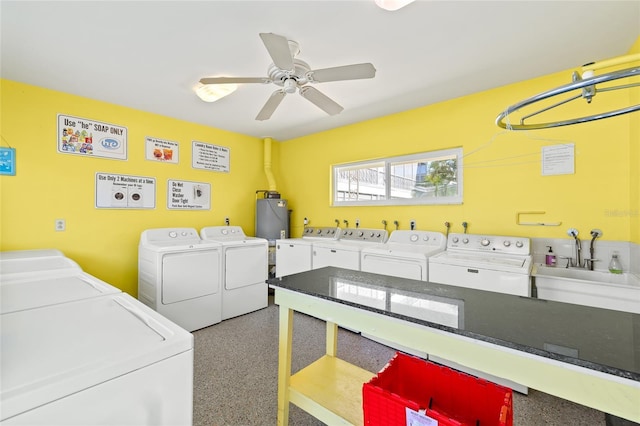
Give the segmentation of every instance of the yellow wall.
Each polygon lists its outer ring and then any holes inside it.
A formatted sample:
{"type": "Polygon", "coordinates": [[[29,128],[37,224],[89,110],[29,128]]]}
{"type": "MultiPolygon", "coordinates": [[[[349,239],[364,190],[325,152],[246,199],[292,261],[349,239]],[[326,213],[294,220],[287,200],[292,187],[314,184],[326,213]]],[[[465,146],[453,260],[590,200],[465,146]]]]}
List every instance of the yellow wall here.
{"type": "MultiPolygon", "coordinates": [[[[428,106],[288,141],[281,144],[279,169],[285,178],[281,191],[292,209],[292,236],[301,235],[303,217],[308,217],[314,225],[332,225],[335,219],[348,220],[352,226],[358,217],[363,227],[380,227],[384,218],[389,224],[398,219],[401,229],[408,229],[410,219],[416,219],[418,229],[445,231],[444,222],[449,220],[452,232],[463,232],[462,221],[469,222],[469,232],[536,237],[565,238],[567,229],[574,226],[586,237],[593,228],[602,228],[606,240],[638,241],[638,119],[631,114],[577,125],[526,132],[505,132],[494,124],[497,114],[508,106],[534,95],[571,82],[572,69],[567,71],[428,106]],[[335,164],[460,146],[464,149],[464,203],[460,205],[437,206],[355,207],[330,207],[330,167],[335,164]],[[575,142],[575,175],[541,176],[541,146],[575,142]],[[525,216],[526,221],[563,222],[557,227],[523,226],[516,224],[516,211],[547,211],[545,216],[525,216]]],[[[607,97],[598,94],[596,102],[620,106],[628,104],[628,91],[615,91],[607,97]]],[[[583,101],[571,107],[574,112],[590,115],[588,107],[583,101]]]]}
{"type": "MultiPolygon", "coordinates": [[[[461,222],[469,222],[469,232],[537,237],[566,238],[566,230],[573,226],[586,236],[593,227],[602,229],[606,240],[640,242],[640,117],[638,113],[572,126],[528,132],[505,132],[493,123],[499,111],[527,97],[570,82],[571,70],[280,143],[272,143],[272,166],[277,189],[289,202],[292,213],[292,237],[301,235],[304,216],[314,225],[333,225],[335,219],[348,220],[352,226],[358,217],[363,227],[381,227],[381,220],[399,221],[402,230],[415,218],[419,229],[445,231],[444,221],[452,222],[451,232],[462,232],[461,222]],[[464,204],[443,206],[361,207],[330,207],[330,171],[333,164],[441,149],[461,146],[464,151],[464,204]],[[541,176],[541,146],[575,142],[575,175],[541,176]],[[559,227],[518,226],[515,221],[516,211],[543,210],[548,214],[524,219],[563,222],[559,227]]],[[[221,224],[226,216],[252,236],[254,232],[255,190],[268,189],[263,160],[263,140],[105,103],[1,79],[0,130],[3,142],[17,149],[17,176],[0,176],[1,205],[0,250],[56,247],[78,262],[86,271],[136,296],[137,292],[137,245],[142,229],[179,226],[200,227],[221,224]],[[129,147],[127,161],[88,158],[57,153],[57,113],[127,126],[129,147]],[[95,209],[95,172],[156,177],[156,208],[152,210],[95,209]],[[208,211],[178,211],[166,209],[166,185],[168,178],[212,184],[212,209],[208,211]],[[231,148],[231,172],[227,174],[192,169],[190,160],[192,139],[231,148]],[[180,165],[161,164],[143,159],[145,135],[180,142],[180,165]],[[67,231],[55,233],[54,220],[66,218],[67,231]]],[[[617,91],[612,104],[619,105],[640,99],[639,89],[629,93],[617,91]]],[[[607,103],[609,98],[599,96],[594,102],[607,103]]],[[[640,38],[631,51],[640,52],[640,38]]]]}
{"type": "MultiPolygon", "coordinates": [[[[630,152],[629,156],[630,174],[630,240],[640,244],[640,113],[633,113],[630,118],[630,152]]],[[[636,88],[630,92],[630,104],[635,105],[640,105],[640,88],[636,88]]],[[[640,53],[640,37],[631,50],[630,53],[640,53]]]]}
{"type": "Polygon", "coordinates": [[[17,175],[0,177],[1,191],[1,250],[43,248],[57,248],[79,263],[83,269],[133,295],[137,295],[137,247],[141,231],[148,228],[165,227],[202,227],[222,224],[228,215],[233,225],[241,225],[249,236],[254,232],[255,191],[266,187],[262,155],[263,142],[259,139],[71,95],[1,79],[1,131],[3,146],[16,147],[17,175]],[[127,127],[128,135],[128,161],[123,161],[57,153],[57,113],[101,121],[127,127]],[[156,177],[156,208],[152,210],[95,209],[95,172],[156,177]],[[210,183],[212,191],[212,209],[207,211],[168,210],[166,196],[168,179],[210,183]],[[230,174],[192,169],[191,164],[191,147],[192,139],[230,148],[230,174]],[[147,135],[180,143],[180,164],[168,164],[145,160],[144,139],[147,135]],[[66,232],[56,232],[53,226],[57,218],[66,218],[66,232]]]}

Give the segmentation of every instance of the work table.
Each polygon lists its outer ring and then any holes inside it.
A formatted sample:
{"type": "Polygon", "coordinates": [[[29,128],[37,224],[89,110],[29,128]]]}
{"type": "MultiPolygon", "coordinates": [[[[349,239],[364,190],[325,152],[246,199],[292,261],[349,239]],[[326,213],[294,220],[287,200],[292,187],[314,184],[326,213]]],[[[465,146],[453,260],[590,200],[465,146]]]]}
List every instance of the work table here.
{"type": "MultiPolygon", "coordinates": [[[[567,399],[631,420],[640,422],[640,315],[490,292],[329,267],[268,280],[269,285],[275,289],[276,304],[280,305],[280,377],[279,387],[289,388],[287,363],[290,371],[291,343],[287,328],[293,311],[299,311],[327,321],[327,356],[336,357],[335,329],[341,325],[412,348],[567,399]]],[[[289,392],[279,389],[279,413],[287,420],[289,392]]]]}

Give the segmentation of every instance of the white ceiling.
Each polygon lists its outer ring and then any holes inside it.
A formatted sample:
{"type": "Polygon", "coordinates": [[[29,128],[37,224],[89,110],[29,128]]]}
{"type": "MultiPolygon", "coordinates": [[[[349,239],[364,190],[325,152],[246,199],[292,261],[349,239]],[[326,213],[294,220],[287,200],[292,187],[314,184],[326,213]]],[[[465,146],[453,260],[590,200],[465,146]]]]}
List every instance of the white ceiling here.
{"type": "Polygon", "coordinates": [[[585,63],[626,54],[640,34],[640,1],[418,1],[394,13],[379,9],[372,0],[344,1],[70,1],[0,1],[1,29],[1,77],[257,137],[270,136],[280,141],[442,101],[579,66],[585,63]],[[254,120],[276,85],[244,84],[234,93],[213,104],[199,101],[192,89],[202,76],[265,77],[271,60],[258,34],[271,31],[300,43],[300,58],[316,69],[370,61],[378,71],[374,79],[319,83],[315,87],[346,108],[340,115],[329,116],[296,93],[286,97],[269,121],[254,120]]]}

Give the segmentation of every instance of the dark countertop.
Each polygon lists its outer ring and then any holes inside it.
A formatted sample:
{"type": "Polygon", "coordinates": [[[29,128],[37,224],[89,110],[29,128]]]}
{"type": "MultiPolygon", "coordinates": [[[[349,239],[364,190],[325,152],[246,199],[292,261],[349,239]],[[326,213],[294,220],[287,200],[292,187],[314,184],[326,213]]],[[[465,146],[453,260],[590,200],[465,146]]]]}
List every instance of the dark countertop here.
{"type": "Polygon", "coordinates": [[[640,381],[640,315],[616,311],[458,287],[330,267],[267,280],[272,287],[287,289],[453,333],[636,381],[640,381]]]}

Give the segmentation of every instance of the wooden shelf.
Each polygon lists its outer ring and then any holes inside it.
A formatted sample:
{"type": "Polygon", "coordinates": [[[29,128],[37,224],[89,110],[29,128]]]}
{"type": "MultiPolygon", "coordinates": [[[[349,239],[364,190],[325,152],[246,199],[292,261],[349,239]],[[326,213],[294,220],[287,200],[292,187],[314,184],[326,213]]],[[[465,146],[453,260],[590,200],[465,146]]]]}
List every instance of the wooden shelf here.
{"type": "Polygon", "coordinates": [[[291,377],[290,386],[290,401],[327,424],[348,424],[363,425],[362,388],[363,384],[369,381],[375,374],[333,356],[325,355],[291,377]]]}

